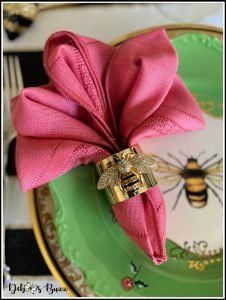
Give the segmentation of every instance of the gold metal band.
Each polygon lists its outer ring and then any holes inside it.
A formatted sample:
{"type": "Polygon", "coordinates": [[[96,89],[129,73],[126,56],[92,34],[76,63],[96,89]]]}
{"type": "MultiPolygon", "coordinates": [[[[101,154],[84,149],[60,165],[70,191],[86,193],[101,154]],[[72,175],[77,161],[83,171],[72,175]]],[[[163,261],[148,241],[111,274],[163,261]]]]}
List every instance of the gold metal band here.
{"type": "Polygon", "coordinates": [[[121,202],[146,191],[157,184],[156,180],[152,171],[151,168],[156,162],[149,156],[138,153],[137,147],[130,147],[109,157],[104,159],[96,164],[97,169],[100,176],[97,186],[98,189],[105,189],[108,195],[110,201],[112,205],[116,203],[121,202]]]}

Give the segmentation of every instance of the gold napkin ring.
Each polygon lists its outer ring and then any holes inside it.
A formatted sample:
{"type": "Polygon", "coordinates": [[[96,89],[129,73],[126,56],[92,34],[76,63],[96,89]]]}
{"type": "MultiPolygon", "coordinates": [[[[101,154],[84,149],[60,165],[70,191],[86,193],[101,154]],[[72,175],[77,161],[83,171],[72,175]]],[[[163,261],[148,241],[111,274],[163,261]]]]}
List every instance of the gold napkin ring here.
{"type": "Polygon", "coordinates": [[[138,153],[136,147],[130,147],[109,157],[104,159],[96,164],[97,169],[100,176],[97,186],[98,189],[106,189],[111,203],[114,204],[128,199],[132,197],[140,194],[146,191],[157,184],[156,180],[152,171],[150,168],[156,164],[155,160],[150,157],[152,156],[145,155],[138,153]]]}

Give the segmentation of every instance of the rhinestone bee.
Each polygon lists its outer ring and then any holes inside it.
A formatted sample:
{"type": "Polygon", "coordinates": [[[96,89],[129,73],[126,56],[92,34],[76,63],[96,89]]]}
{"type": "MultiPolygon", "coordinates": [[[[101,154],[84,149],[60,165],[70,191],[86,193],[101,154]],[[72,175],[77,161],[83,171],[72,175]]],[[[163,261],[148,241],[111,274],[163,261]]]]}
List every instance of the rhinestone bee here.
{"type": "Polygon", "coordinates": [[[119,186],[122,192],[130,197],[132,197],[140,193],[140,189],[143,185],[142,177],[141,174],[149,173],[149,168],[155,165],[155,161],[150,156],[144,155],[139,154],[134,151],[131,153],[122,152],[112,155],[112,160],[108,162],[106,171],[104,171],[99,180],[97,186],[98,189],[104,189],[110,186],[110,187],[119,186]]]}

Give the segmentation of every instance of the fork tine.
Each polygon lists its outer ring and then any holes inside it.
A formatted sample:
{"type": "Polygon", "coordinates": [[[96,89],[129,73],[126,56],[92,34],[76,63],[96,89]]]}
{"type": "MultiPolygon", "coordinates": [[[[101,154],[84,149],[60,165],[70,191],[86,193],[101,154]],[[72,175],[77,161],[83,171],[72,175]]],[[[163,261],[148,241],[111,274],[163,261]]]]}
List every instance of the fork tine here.
{"type": "Polygon", "coordinates": [[[3,72],[4,94],[4,98],[6,99],[10,97],[9,92],[10,88],[9,77],[9,70],[7,57],[8,56],[4,55],[3,60],[3,72]]]}
{"type": "Polygon", "coordinates": [[[3,60],[3,72],[4,90],[4,104],[3,109],[4,107],[4,111],[6,114],[6,116],[9,116],[10,114],[10,103],[9,105],[10,97],[10,82],[9,67],[8,60],[6,55],[4,55],[3,60]]]}
{"type": "Polygon", "coordinates": [[[14,57],[15,63],[15,71],[17,82],[17,94],[22,90],[24,86],[23,85],[23,80],[22,75],[21,68],[19,60],[19,57],[17,56],[14,57]]]}
{"type": "Polygon", "coordinates": [[[17,93],[17,85],[15,73],[15,69],[14,58],[11,54],[8,58],[9,60],[9,69],[10,73],[9,71],[10,77],[10,97],[9,102],[10,100],[10,99],[14,97],[17,93]]]}

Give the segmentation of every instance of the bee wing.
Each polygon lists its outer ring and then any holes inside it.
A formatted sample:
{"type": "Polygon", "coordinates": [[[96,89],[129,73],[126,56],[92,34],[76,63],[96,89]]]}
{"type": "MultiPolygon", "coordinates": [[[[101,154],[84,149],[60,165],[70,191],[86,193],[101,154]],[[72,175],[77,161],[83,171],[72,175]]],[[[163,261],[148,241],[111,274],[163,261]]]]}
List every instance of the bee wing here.
{"type": "Polygon", "coordinates": [[[105,171],[104,172],[101,176],[98,182],[97,187],[99,189],[104,189],[108,187],[109,185],[114,186],[117,184],[119,178],[118,175],[118,171],[116,167],[115,166],[111,166],[105,171]]]}
{"type": "Polygon", "coordinates": [[[138,172],[145,173],[147,173],[149,171],[149,167],[153,166],[156,163],[154,159],[151,157],[147,155],[141,155],[137,154],[139,155],[132,156],[129,160],[132,165],[136,168],[138,172]]]}
{"type": "Polygon", "coordinates": [[[177,166],[154,154],[153,153],[152,157],[155,161],[156,163],[155,168],[156,172],[167,174],[172,176],[175,175],[180,175],[181,171],[181,169],[177,166]]]}
{"type": "Polygon", "coordinates": [[[213,186],[217,187],[217,188],[222,190],[223,188],[223,177],[218,177],[210,175],[208,175],[207,174],[206,179],[208,179],[210,183],[212,183],[213,186]]]}
{"type": "Polygon", "coordinates": [[[214,163],[204,169],[204,171],[205,171],[207,175],[221,175],[223,171],[223,158],[220,159],[214,163]]]}
{"type": "Polygon", "coordinates": [[[221,158],[209,166],[204,169],[205,173],[206,173],[206,177],[213,185],[214,186],[220,189],[224,188],[223,187],[223,159],[221,158]]]}
{"type": "Polygon", "coordinates": [[[177,166],[154,154],[152,154],[152,158],[155,160],[156,164],[155,164],[153,169],[154,169],[155,176],[157,181],[160,186],[165,187],[163,186],[171,187],[175,185],[182,179],[181,174],[181,169],[177,166]]]}
{"type": "Polygon", "coordinates": [[[181,179],[183,178],[178,175],[170,175],[166,176],[156,176],[156,179],[159,185],[164,186],[170,186],[175,184],[181,179]]]}

